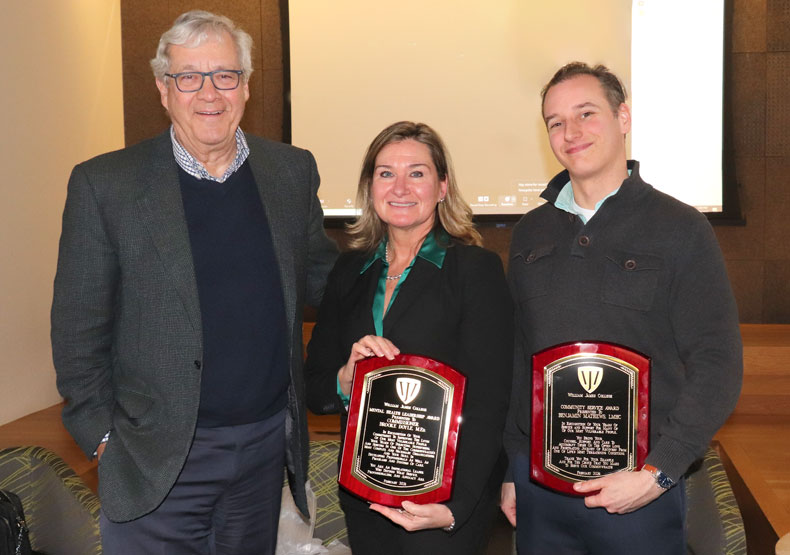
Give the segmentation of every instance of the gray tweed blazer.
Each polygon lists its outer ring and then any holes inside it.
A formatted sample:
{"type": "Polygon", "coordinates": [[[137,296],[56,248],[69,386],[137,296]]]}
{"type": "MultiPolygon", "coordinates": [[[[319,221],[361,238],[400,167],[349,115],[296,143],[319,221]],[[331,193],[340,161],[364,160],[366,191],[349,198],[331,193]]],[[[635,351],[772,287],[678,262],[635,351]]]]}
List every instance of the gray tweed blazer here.
{"type": "MultiPolygon", "coordinates": [[[[128,521],[156,509],[173,485],[185,461],[195,429],[200,394],[202,347],[202,323],[189,239],[169,131],[126,149],[99,156],[76,166],[69,181],[54,289],[51,336],[58,389],[66,401],[62,420],[83,451],[90,457],[108,429],[113,431],[99,467],[99,493],[105,514],[113,521],[128,521]]],[[[308,445],[302,367],[302,305],[320,303],[326,277],[336,258],[336,247],[323,231],[323,214],[316,195],[319,183],[315,162],[310,152],[248,135],[251,165],[270,226],[281,277],[288,324],[291,382],[286,422],[288,475],[297,505],[307,513],[304,486],[307,471],[308,445]]]]}

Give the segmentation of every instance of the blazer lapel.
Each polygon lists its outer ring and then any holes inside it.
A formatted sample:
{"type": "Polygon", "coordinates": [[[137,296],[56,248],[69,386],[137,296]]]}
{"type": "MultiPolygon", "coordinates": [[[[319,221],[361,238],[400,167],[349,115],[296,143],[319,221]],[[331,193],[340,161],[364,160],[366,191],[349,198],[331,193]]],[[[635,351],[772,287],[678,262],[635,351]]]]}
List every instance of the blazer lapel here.
{"type": "Polygon", "coordinates": [[[137,200],[142,222],[148,230],[163,264],[172,277],[175,286],[184,305],[190,321],[198,336],[202,338],[202,330],[200,308],[190,243],[179,183],[177,166],[173,156],[168,132],[159,144],[152,160],[148,160],[149,168],[145,179],[146,187],[137,200]]]}
{"type": "Polygon", "coordinates": [[[278,263],[288,328],[292,329],[295,322],[297,294],[296,287],[295,248],[291,234],[293,214],[299,212],[288,209],[287,202],[288,185],[294,181],[291,175],[281,175],[284,167],[273,160],[269,160],[269,156],[265,149],[261,148],[253,141],[248,141],[250,149],[249,163],[256,182],[268,223],[276,258],[278,263]]]}
{"type": "Polygon", "coordinates": [[[353,307],[352,311],[348,316],[349,322],[359,322],[361,327],[358,331],[359,337],[371,334],[375,334],[375,326],[372,309],[373,302],[376,292],[382,264],[381,261],[377,261],[363,273],[358,275],[353,285],[348,288],[349,294],[349,298],[345,298],[343,304],[349,307],[353,307]],[[359,314],[355,313],[357,311],[361,312],[359,314]]]}
{"type": "Polygon", "coordinates": [[[421,298],[425,291],[436,291],[429,284],[434,280],[438,278],[440,270],[431,263],[418,257],[414,264],[385,317],[383,323],[384,333],[387,337],[391,329],[397,326],[400,319],[409,312],[410,307],[421,298]]]}

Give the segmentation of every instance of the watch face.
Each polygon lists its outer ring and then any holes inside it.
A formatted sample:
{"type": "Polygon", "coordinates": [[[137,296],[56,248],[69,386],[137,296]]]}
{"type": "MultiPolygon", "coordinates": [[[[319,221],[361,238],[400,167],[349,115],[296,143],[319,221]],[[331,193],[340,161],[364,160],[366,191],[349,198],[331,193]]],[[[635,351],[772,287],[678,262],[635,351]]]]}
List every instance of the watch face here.
{"type": "Polygon", "coordinates": [[[649,464],[646,464],[642,467],[653,475],[657,485],[664,489],[669,489],[674,485],[674,481],[670,478],[661,470],[649,464]]]}
{"type": "Polygon", "coordinates": [[[656,475],[656,480],[659,486],[665,489],[669,489],[673,484],[673,482],[667,475],[660,471],[658,471],[656,475]]]}

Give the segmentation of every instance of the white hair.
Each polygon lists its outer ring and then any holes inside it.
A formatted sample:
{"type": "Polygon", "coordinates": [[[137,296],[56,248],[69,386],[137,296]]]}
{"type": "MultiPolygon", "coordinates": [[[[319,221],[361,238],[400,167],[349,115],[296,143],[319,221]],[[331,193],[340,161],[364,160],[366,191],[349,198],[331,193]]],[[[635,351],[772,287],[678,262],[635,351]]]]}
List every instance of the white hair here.
{"type": "Polygon", "coordinates": [[[241,69],[244,73],[244,79],[248,80],[253,70],[251,54],[252,46],[252,39],[250,35],[238,27],[227,17],[200,10],[193,10],[180,15],[175,21],[172,27],[161,36],[157,49],[156,55],[150,62],[155,78],[161,81],[166,79],[165,73],[169,72],[170,64],[169,47],[173,45],[193,48],[198,46],[210,39],[221,40],[225,33],[229,34],[232,38],[238,54],[241,69]]]}

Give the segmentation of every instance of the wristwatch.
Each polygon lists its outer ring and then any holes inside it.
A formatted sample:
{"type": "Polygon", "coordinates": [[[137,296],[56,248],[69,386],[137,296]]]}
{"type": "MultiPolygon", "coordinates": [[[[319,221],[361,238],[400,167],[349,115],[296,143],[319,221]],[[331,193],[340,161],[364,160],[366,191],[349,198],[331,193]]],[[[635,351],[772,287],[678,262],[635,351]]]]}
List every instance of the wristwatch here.
{"type": "Polygon", "coordinates": [[[644,464],[642,469],[647,471],[653,474],[657,486],[661,488],[666,490],[670,488],[675,485],[674,481],[662,471],[654,466],[649,464],[644,464]]]}

